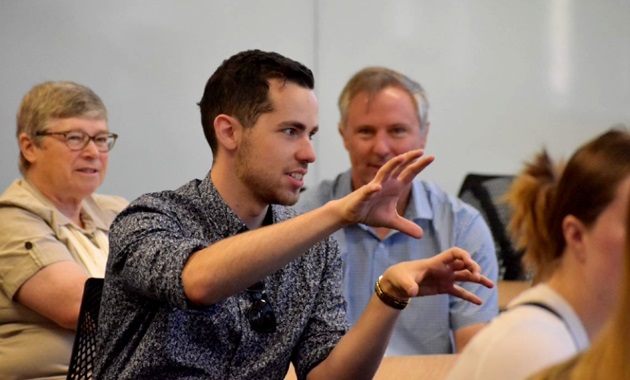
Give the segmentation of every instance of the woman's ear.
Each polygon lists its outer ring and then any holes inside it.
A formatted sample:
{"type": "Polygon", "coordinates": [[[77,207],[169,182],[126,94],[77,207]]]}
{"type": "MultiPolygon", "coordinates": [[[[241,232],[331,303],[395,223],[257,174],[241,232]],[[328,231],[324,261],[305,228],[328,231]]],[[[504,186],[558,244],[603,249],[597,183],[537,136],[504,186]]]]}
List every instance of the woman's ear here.
{"type": "Polygon", "coordinates": [[[241,139],[243,127],[238,120],[228,115],[220,114],[214,119],[214,126],[215,132],[219,146],[229,151],[235,150],[238,146],[241,139]]]}
{"type": "Polygon", "coordinates": [[[567,215],[562,222],[563,233],[567,247],[576,257],[581,262],[586,262],[586,243],[585,241],[587,229],[581,220],[572,215],[567,215]]]}
{"type": "Polygon", "coordinates": [[[20,133],[18,140],[20,151],[22,155],[29,163],[33,163],[36,159],[35,151],[36,147],[33,141],[30,136],[25,133],[20,133]]]}

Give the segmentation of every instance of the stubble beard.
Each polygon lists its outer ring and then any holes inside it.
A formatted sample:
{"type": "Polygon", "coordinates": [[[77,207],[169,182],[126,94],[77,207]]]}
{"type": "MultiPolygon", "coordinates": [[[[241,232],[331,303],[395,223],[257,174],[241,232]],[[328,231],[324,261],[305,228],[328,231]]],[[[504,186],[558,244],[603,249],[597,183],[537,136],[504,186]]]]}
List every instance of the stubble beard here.
{"type": "Polygon", "coordinates": [[[277,204],[287,206],[294,205],[299,199],[299,192],[291,193],[282,188],[280,184],[274,184],[275,175],[267,170],[264,164],[264,160],[259,157],[255,157],[250,153],[252,152],[250,139],[245,139],[237,152],[236,157],[235,174],[239,179],[258,199],[261,202],[269,204],[277,204]]]}

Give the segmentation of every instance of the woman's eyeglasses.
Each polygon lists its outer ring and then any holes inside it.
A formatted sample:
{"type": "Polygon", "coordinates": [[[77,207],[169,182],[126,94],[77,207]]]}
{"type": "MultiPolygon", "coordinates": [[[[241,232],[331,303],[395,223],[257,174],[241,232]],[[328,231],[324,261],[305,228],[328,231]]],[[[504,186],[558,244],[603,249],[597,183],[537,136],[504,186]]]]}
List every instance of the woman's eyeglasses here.
{"type": "Polygon", "coordinates": [[[109,152],[114,146],[118,135],[113,133],[101,133],[94,136],[91,136],[82,131],[68,131],[64,132],[37,132],[35,136],[61,136],[66,145],[73,151],[78,151],[86,148],[90,141],[94,141],[94,142],[99,152],[109,152]]]}
{"type": "Polygon", "coordinates": [[[252,300],[252,304],[247,313],[248,320],[253,330],[259,332],[274,332],[276,329],[276,321],[274,312],[265,292],[265,285],[263,281],[260,281],[255,284],[247,288],[246,290],[252,300]]]}

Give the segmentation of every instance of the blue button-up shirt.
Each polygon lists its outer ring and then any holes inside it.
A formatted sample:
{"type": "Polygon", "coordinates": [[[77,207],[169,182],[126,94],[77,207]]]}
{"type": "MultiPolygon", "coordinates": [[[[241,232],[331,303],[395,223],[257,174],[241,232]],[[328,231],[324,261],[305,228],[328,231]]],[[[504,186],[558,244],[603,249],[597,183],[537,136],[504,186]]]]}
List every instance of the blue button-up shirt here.
{"type": "MultiPolygon", "coordinates": [[[[465,249],[481,267],[484,275],[494,281],[498,279],[498,267],[493,239],[486,222],[477,210],[445,192],[434,184],[416,179],[412,185],[412,193],[404,216],[418,224],[425,232],[420,240],[394,230],[384,239],[380,239],[373,228],[360,224],[351,225],[333,234],[340,246],[344,265],[344,294],[348,303],[348,317],[351,324],[356,323],[372,295],[376,279],[390,266],[399,262],[429,258],[454,246],[465,249]]],[[[479,306],[450,295],[441,295],[413,298],[409,306],[401,313],[385,355],[443,354],[453,352],[452,332],[473,324],[487,322],[498,314],[497,290],[470,283],[462,283],[463,287],[479,296],[485,302],[479,306]]],[[[314,209],[333,199],[338,199],[352,192],[350,170],[329,181],[324,181],[314,188],[303,193],[297,207],[301,211],[314,209]]]]}

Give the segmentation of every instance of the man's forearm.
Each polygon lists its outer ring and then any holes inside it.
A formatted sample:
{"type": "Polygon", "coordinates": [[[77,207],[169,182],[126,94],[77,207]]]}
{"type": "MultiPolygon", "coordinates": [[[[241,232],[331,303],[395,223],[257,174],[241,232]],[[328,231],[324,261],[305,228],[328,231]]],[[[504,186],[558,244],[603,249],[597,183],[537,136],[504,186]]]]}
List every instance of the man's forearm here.
{"type": "Polygon", "coordinates": [[[308,379],[372,379],[379,366],[388,344],[396,322],[401,311],[386,305],[375,295],[373,295],[364,312],[357,322],[340,341],[327,358],[309,373],[308,379]]]}
{"type": "Polygon", "coordinates": [[[342,226],[337,208],[339,201],[333,201],[320,208],[286,221],[236,235],[213,244],[206,248],[196,252],[190,257],[182,273],[185,292],[190,301],[199,305],[212,305],[230,296],[270,274],[275,272],[303,254],[317,243],[327,237],[342,226]]]}

